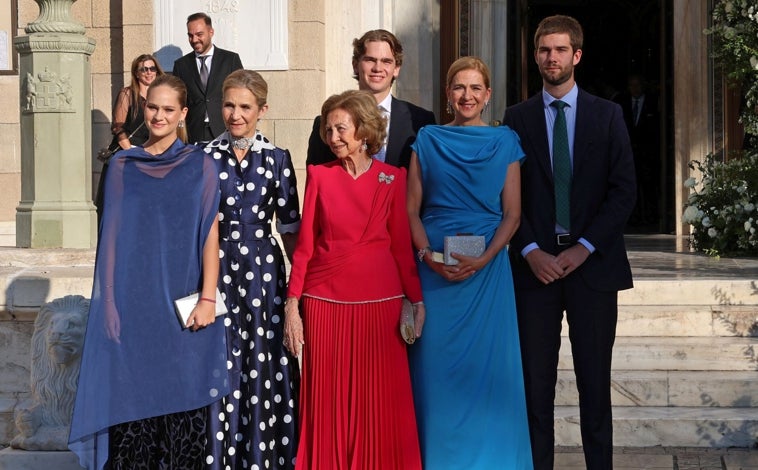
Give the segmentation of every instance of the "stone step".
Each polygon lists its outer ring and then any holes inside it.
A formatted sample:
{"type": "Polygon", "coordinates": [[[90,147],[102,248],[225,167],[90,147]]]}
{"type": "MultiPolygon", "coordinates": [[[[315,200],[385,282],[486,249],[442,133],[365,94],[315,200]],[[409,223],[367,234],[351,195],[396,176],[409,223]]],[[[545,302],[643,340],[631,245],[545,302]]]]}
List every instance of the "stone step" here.
{"type": "MultiPolygon", "coordinates": [[[[619,307],[617,327],[617,336],[673,337],[746,336],[758,336],[758,306],[750,305],[696,305],[624,305],[619,307]]],[[[562,334],[568,337],[568,324],[564,316],[562,334]]]]}
{"type": "MultiPolygon", "coordinates": [[[[650,370],[709,371],[758,371],[758,337],[662,337],[658,338],[640,337],[617,337],[613,351],[612,368],[617,371],[628,370],[650,370]]],[[[559,354],[559,369],[573,369],[573,361],[570,351],[570,342],[564,337],[559,354]]]]}
{"type": "MultiPolygon", "coordinates": [[[[627,447],[650,447],[654,446],[695,447],[754,447],[758,442],[758,408],[645,407],[613,407],[614,446],[627,447]]],[[[555,428],[556,446],[580,446],[581,442],[578,407],[570,406],[557,406],[555,413],[555,428]]]]}
{"type": "MultiPolygon", "coordinates": [[[[758,374],[754,371],[642,371],[614,371],[612,375],[611,393],[614,406],[649,407],[653,406],[672,407],[726,407],[739,408],[758,407],[758,374]]],[[[556,388],[556,405],[565,406],[578,406],[578,397],[574,372],[567,370],[559,370],[556,388]]]]}
{"type": "MultiPolygon", "coordinates": [[[[709,305],[758,305],[757,289],[755,280],[749,277],[739,278],[739,270],[735,269],[734,277],[709,279],[705,278],[690,278],[652,279],[648,278],[640,279],[635,279],[633,289],[621,291],[618,298],[619,305],[692,305],[696,306],[709,305]]],[[[685,271],[681,276],[688,276],[685,271]]]]}

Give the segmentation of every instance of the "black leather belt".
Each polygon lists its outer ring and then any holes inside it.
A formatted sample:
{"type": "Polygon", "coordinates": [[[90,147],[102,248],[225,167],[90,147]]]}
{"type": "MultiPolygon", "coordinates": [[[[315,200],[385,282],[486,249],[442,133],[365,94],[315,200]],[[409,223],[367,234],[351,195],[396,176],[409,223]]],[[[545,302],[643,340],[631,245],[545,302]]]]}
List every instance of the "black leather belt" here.
{"type": "Polygon", "coordinates": [[[571,239],[571,234],[569,233],[559,233],[561,234],[556,234],[556,244],[559,246],[564,246],[572,244],[571,239]]]}

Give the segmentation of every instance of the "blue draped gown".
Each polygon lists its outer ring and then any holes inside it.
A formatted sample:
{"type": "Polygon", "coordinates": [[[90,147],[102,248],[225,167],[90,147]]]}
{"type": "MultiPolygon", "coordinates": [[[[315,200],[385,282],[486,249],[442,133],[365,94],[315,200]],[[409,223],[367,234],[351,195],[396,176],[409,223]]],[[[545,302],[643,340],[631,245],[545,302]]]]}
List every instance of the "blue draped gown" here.
{"type": "MultiPolygon", "coordinates": [[[[531,469],[532,465],[513,285],[507,251],[503,250],[471,278],[461,282],[448,282],[421,262],[419,268],[426,310],[426,321],[421,338],[408,349],[423,463],[426,470],[467,469],[531,469]]],[[[515,132],[506,127],[474,127],[428,126],[420,131],[413,147],[419,159],[423,185],[421,219],[433,251],[443,251],[443,236],[461,233],[483,235],[489,245],[502,219],[501,194],[509,164],[522,159],[524,155],[515,132]]]]}
{"type": "Polygon", "coordinates": [[[118,424],[198,409],[217,401],[229,393],[226,365],[226,347],[223,321],[217,321],[200,330],[183,329],[174,310],[173,301],[201,287],[203,249],[218,209],[219,194],[218,175],[213,159],[199,148],[177,141],[161,155],[152,155],[138,147],[118,152],[112,159],[106,178],[103,216],[100,228],[92,295],[68,447],[78,455],[80,464],[89,469],[102,469],[109,457],[109,428],[118,424]],[[121,333],[118,341],[109,340],[103,327],[110,312],[120,317],[121,333]]]}

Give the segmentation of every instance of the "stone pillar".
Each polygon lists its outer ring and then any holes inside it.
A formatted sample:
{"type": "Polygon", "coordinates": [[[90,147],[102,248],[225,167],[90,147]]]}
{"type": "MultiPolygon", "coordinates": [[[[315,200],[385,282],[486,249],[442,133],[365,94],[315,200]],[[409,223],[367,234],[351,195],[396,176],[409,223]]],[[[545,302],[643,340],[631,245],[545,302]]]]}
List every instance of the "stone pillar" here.
{"type": "Polygon", "coordinates": [[[91,198],[91,98],[90,57],[95,47],[95,40],[84,36],[85,28],[70,19],[70,7],[77,0],[35,0],[40,8],[39,17],[24,29],[28,35],[16,38],[13,43],[20,55],[21,195],[16,214],[16,243],[18,247],[41,248],[93,248],[96,243],[96,214],[91,198]]]}

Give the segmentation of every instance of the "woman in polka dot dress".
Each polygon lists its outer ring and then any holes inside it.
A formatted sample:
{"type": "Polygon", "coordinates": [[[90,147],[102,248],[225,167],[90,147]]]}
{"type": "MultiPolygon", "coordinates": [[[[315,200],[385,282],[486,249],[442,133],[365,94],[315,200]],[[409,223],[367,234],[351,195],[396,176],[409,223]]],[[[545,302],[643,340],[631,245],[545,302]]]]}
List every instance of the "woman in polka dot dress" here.
{"type": "Polygon", "coordinates": [[[228,369],[231,393],[221,402],[210,407],[207,432],[208,442],[206,461],[209,469],[290,469],[294,467],[297,445],[296,411],[299,374],[296,361],[283,346],[283,306],[286,278],[284,258],[278,242],[272,235],[271,224],[275,214],[286,253],[292,253],[300,224],[299,205],[296,180],[289,152],[274,146],[256,129],[258,120],[266,113],[267,83],[257,72],[238,69],[224,80],[222,112],[227,131],[206,146],[205,151],[213,156],[219,171],[221,194],[219,221],[221,267],[220,289],[230,312],[225,318],[228,353],[228,369]]]}

